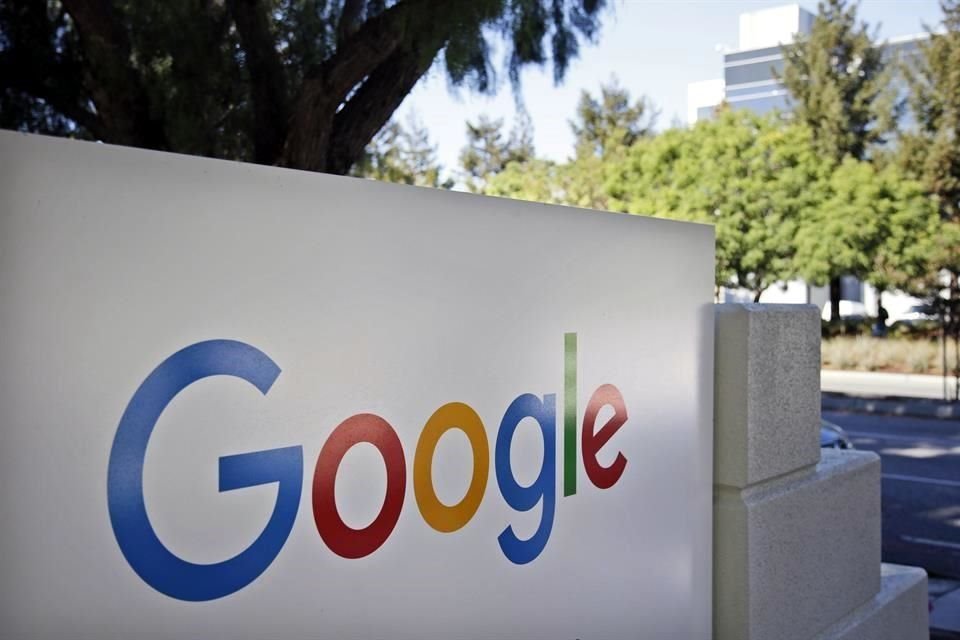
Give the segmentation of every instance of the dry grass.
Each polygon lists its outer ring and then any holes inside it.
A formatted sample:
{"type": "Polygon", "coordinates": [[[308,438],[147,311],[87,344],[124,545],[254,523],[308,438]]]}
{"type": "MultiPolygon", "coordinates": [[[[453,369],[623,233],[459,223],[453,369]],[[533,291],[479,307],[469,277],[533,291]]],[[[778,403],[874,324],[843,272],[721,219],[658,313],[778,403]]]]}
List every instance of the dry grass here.
{"type": "MultiPolygon", "coordinates": [[[[891,338],[881,339],[864,336],[857,337],[840,337],[822,340],[821,361],[824,368],[831,369],[896,372],[940,375],[942,371],[942,347],[940,342],[891,338]]],[[[953,371],[956,365],[952,340],[948,345],[948,371],[953,371]]]]}

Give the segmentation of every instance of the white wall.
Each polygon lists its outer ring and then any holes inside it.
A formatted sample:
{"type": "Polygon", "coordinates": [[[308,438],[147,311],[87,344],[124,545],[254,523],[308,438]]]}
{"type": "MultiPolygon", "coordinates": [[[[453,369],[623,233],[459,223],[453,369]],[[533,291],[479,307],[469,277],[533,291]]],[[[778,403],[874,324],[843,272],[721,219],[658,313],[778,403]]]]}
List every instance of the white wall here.
{"type": "Polygon", "coordinates": [[[723,101],[724,95],[724,81],[722,78],[714,79],[689,83],[687,90],[687,122],[690,126],[698,120],[697,112],[699,108],[719,105],[723,101]]]}
{"type": "Polygon", "coordinates": [[[739,50],[745,50],[772,47],[792,41],[794,34],[809,31],[813,18],[812,14],[795,4],[739,14],[739,50]]]}

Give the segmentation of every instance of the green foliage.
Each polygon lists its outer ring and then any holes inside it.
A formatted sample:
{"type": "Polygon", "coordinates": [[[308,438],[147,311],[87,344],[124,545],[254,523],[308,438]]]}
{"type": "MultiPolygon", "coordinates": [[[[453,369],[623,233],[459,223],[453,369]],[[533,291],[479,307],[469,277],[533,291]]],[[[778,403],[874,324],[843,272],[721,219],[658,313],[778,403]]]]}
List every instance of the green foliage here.
{"type": "Polygon", "coordinates": [[[838,166],[823,158],[811,128],[773,113],[762,117],[747,111],[721,110],[715,120],[701,122],[691,129],[672,129],[653,137],[637,137],[630,146],[602,157],[587,151],[562,164],[537,159],[509,165],[485,183],[484,193],[555,203],[583,206],[713,224],[716,229],[716,285],[747,288],[757,297],[772,283],[801,276],[817,285],[850,273],[883,289],[915,290],[929,271],[929,256],[938,244],[956,242],[960,237],[946,234],[937,217],[935,204],[918,181],[910,179],[894,162],[882,167],[847,156],[838,166]]]}
{"type": "MultiPolygon", "coordinates": [[[[942,0],[941,5],[944,15],[941,32],[931,32],[929,41],[921,47],[920,55],[909,65],[905,65],[905,72],[910,90],[910,104],[917,127],[903,136],[901,157],[903,166],[920,180],[936,200],[941,220],[940,230],[931,238],[927,276],[917,289],[944,310],[944,333],[953,337],[955,354],[960,352],[960,0],[942,0]],[[943,274],[947,276],[946,296],[943,296],[943,274]]],[[[955,395],[960,397],[960,358],[956,358],[953,371],[957,378],[955,395]]]]}
{"type": "Polygon", "coordinates": [[[608,209],[608,196],[605,185],[608,172],[615,166],[612,162],[592,156],[581,156],[564,163],[558,163],[536,158],[520,163],[511,163],[501,172],[493,176],[484,184],[482,192],[491,195],[549,203],[597,209],[608,209]]]}
{"type": "Polygon", "coordinates": [[[484,184],[482,192],[487,195],[497,196],[553,204],[565,204],[563,188],[564,166],[543,159],[533,158],[524,162],[511,163],[504,170],[489,178],[484,184]]]}
{"type": "Polygon", "coordinates": [[[910,179],[893,164],[879,170],[870,163],[847,157],[828,177],[824,199],[820,205],[807,211],[807,218],[797,231],[795,259],[799,274],[813,284],[821,285],[833,278],[843,275],[853,275],[869,282],[879,289],[912,289],[914,283],[926,273],[931,243],[939,227],[935,206],[920,183],[910,179]]]}
{"type": "Polygon", "coordinates": [[[577,108],[577,117],[570,124],[576,139],[577,155],[595,155],[602,158],[612,153],[628,148],[640,138],[652,135],[658,113],[646,97],[632,102],[628,91],[618,85],[618,80],[614,79],[601,87],[601,96],[593,97],[588,91],[582,91],[577,108]]]}
{"type": "Polygon", "coordinates": [[[793,258],[794,238],[806,216],[823,200],[824,164],[816,153],[810,130],[801,125],[786,125],[775,116],[758,116],[750,112],[723,110],[714,121],[700,122],[690,130],[674,129],[634,145],[607,186],[613,210],[715,224],[716,228],[716,282],[718,286],[745,287],[757,296],[775,281],[788,279],[797,273],[793,258]]]}
{"type": "Polygon", "coordinates": [[[573,206],[597,209],[609,209],[609,195],[606,188],[606,184],[612,170],[616,168],[617,158],[621,158],[625,148],[605,157],[600,157],[590,154],[578,153],[575,158],[561,167],[558,173],[562,187],[562,198],[561,203],[573,206]]]}
{"type": "Polygon", "coordinates": [[[492,120],[483,114],[476,123],[466,122],[467,143],[461,151],[460,158],[461,167],[466,177],[466,185],[472,192],[483,192],[488,181],[514,163],[525,163],[534,157],[532,134],[532,124],[526,112],[521,112],[515,125],[508,136],[503,133],[503,119],[492,120]]]}
{"type": "Polygon", "coordinates": [[[0,125],[20,130],[90,138],[113,143],[346,174],[413,87],[436,61],[444,67],[452,84],[489,92],[496,89],[491,52],[495,47],[506,52],[506,71],[516,85],[523,65],[551,65],[558,83],[583,40],[596,40],[603,0],[359,0],[5,0],[0,3],[0,125]]]}
{"type": "Polygon", "coordinates": [[[436,147],[430,141],[428,132],[420,121],[411,115],[405,127],[393,120],[380,131],[368,147],[366,154],[352,169],[352,175],[388,182],[437,188],[452,188],[453,183],[451,179],[441,180],[442,168],[436,158],[436,147]]]}
{"type": "MultiPolygon", "coordinates": [[[[857,3],[849,0],[821,0],[810,34],[798,36],[794,43],[783,47],[784,59],[782,82],[789,91],[793,117],[811,129],[818,152],[830,162],[839,164],[848,156],[860,161],[869,157],[877,145],[886,141],[887,134],[896,126],[902,107],[891,82],[893,66],[888,64],[866,24],[857,20],[857,3]]],[[[840,284],[839,273],[835,273],[830,282],[831,316],[834,322],[839,321],[840,284]]]]}
{"type": "Polygon", "coordinates": [[[825,156],[839,163],[847,154],[858,160],[868,157],[871,145],[883,142],[886,136],[895,126],[901,109],[891,82],[893,68],[884,61],[882,53],[866,24],[857,21],[857,4],[846,0],[821,1],[810,34],[798,36],[794,44],[784,45],[784,68],[781,80],[789,91],[792,112],[798,121],[812,129],[818,150],[825,156]]]}
{"type": "MultiPolygon", "coordinates": [[[[925,187],[936,199],[943,224],[931,254],[931,275],[943,268],[955,275],[960,273],[960,171],[960,1],[948,0],[942,3],[944,14],[942,33],[932,32],[928,42],[920,46],[920,53],[904,69],[910,91],[910,105],[916,127],[902,136],[900,160],[903,167],[923,183],[925,187]]],[[[939,288],[936,281],[928,283],[931,289],[939,288]]]]}
{"type": "Polygon", "coordinates": [[[653,127],[657,113],[651,102],[645,98],[633,101],[628,91],[613,81],[601,86],[600,96],[595,97],[585,91],[581,94],[575,119],[569,122],[576,141],[576,152],[574,157],[564,164],[535,159],[510,164],[484,182],[482,190],[487,194],[597,209],[608,209],[608,196],[605,186],[610,171],[631,145],[653,134],[653,127]]]}

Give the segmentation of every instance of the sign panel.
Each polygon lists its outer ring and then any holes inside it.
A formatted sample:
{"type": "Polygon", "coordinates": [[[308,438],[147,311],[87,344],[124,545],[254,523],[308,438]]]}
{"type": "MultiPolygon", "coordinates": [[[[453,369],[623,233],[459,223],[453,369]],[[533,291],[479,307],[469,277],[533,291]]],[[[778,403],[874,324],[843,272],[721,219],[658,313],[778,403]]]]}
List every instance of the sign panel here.
{"type": "Polygon", "coordinates": [[[710,635],[712,458],[713,228],[3,132],[0,136],[0,599],[0,627],[5,638],[706,638],[710,635]]]}

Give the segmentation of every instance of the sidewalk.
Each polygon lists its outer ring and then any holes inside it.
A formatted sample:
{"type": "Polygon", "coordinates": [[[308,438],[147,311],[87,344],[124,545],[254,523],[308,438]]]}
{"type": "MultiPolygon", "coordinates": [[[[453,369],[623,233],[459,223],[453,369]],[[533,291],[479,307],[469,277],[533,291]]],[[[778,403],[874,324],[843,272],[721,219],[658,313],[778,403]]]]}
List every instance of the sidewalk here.
{"type": "MultiPolygon", "coordinates": [[[[943,401],[943,377],[926,375],[821,370],[822,407],[826,410],[933,418],[960,419],[960,403],[943,401]]],[[[954,390],[955,378],[948,377],[948,388],[951,398],[954,390]]]]}
{"type": "MultiPolygon", "coordinates": [[[[929,375],[830,370],[824,368],[821,372],[821,387],[823,391],[838,392],[852,395],[867,396],[923,398],[937,400],[944,400],[944,392],[943,377],[938,375],[929,375]]],[[[947,377],[947,388],[950,399],[954,398],[956,377],[947,377]]]]}

